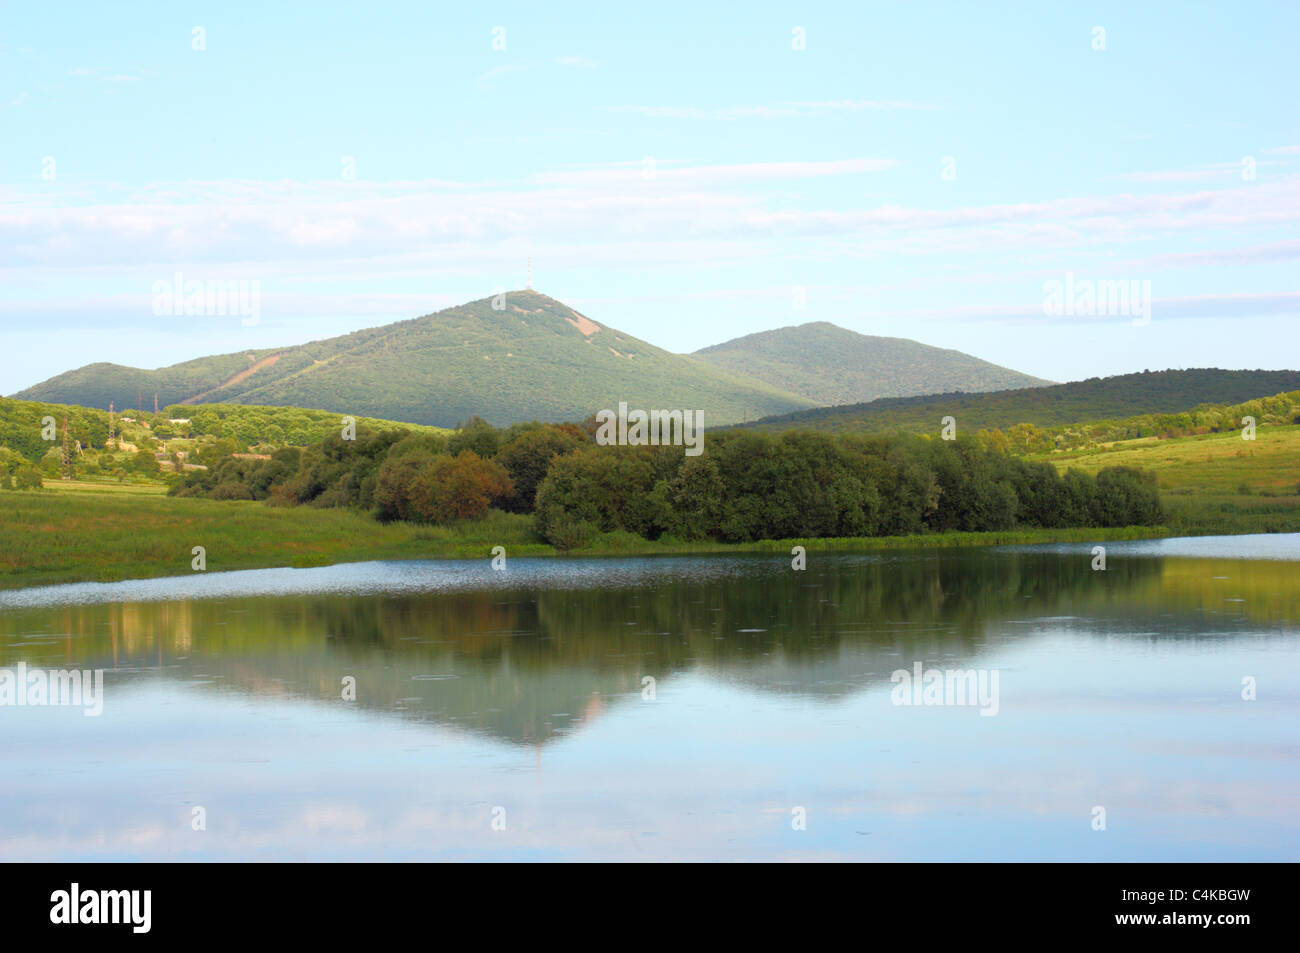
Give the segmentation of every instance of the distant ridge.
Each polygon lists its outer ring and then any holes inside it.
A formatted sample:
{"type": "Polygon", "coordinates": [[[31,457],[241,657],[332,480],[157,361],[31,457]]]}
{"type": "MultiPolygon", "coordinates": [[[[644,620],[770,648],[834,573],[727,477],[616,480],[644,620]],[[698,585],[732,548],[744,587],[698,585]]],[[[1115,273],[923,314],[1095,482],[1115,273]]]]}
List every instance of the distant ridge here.
{"type": "Polygon", "coordinates": [[[826,406],[865,402],[884,397],[904,397],[955,391],[980,392],[1047,385],[1051,382],[1002,367],[955,350],[938,348],[907,339],[864,335],[821,321],[748,335],[697,351],[696,356],[722,367],[739,371],[826,406]]]}
{"type": "Polygon", "coordinates": [[[803,428],[839,433],[912,432],[938,432],[942,417],[955,416],[960,432],[972,433],[980,429],[1002,429],[1024,423],[1047,427],[1157,413],[1179,413],[1201,405],[1239,403],[1300,388],[1300,371],[1228,370],[1209,368],[1135,373],[1063,384],[979,394],[955,393],[879,400],[844,406],[819,408],[766,418],[749,425],[772,430],[803,428]]]}

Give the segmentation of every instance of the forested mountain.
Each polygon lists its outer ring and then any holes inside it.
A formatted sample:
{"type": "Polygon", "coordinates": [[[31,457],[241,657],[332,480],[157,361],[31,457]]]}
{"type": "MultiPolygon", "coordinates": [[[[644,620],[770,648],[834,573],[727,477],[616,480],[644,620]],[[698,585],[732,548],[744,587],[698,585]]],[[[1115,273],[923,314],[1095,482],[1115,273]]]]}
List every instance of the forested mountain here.
{"type": "Polygon", "coordinates": [[[903,338],[867,336],[821,321],[752,334],[699,350],[696,356],[722,367],[742,372],[823,405],[853,404],[883,398],[954,392],[981,392],[1039,386],[1051,383],[954,350],[937,348],[903,338]]]}
{"type": "Polygon", "coordinates": [[[97,363],[58,376],[15,395],[21,399],[102,407],[133,408],[140,399],[150,407],[156,391],[161,406],[183,403],[235,403],[307,407],[440,426],[453,426],[475,414],[498,425],[524,420],[577,420],[626,400],[631,407],[703,410],[706,424],[729,423],[816,405],[814,401],[694,357],[669,352],[594,321],[552,298],[530,290],[505,293],[499,310],[491,297],[418,318],[277,351],[255,351],[205,358],[153,371],[97,363]]]}

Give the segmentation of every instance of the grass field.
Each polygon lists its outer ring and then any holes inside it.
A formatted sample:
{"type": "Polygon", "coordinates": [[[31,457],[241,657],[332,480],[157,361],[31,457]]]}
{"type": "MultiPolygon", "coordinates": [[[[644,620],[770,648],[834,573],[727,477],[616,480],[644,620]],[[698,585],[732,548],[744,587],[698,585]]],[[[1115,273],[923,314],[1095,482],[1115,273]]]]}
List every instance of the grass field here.
{"type": "Polygon", "coordinates": [[[59,480],[46,480],[44,489],[66,494],[115,494],[127,496],[165,496],[169,488],[163,483],[118,483],[114,481],[79,481],[74,479],[69,481],[59,480]]]}
{"type": "Polygon", "coordinates": [[[1092,473],[1109,466],[1129,466],[1156,471],[1173,534],[1196,534],[1300,531],[1300,426],[1272,426],[1259,428],[1255,441],[1245,441],[1239,432],[1191,436],[1162,440],[1150,438],[1116,443],[1100,448],[1044,456],[1063,471],[1073,467],[1092,473]]]}
{"type": "Polygon", "coordinates": [[[284,566],[309,566],[368,559],[488,555],[493,545],[508,545],[513,555],[552,551],[549,546],[533,542],[526,522],[502,514],[452,529],[401,524],[382,525],[365,515],[345,510],[281,509],[254,502],[170,498],[153,493],[129,493],[110,485],[85,490],[72,487],[3,493],[0,502],[0,586],[9,587],[75,581],[105,581],[192,573],[193,547],[204,547],[207,571],[284,566]]]}

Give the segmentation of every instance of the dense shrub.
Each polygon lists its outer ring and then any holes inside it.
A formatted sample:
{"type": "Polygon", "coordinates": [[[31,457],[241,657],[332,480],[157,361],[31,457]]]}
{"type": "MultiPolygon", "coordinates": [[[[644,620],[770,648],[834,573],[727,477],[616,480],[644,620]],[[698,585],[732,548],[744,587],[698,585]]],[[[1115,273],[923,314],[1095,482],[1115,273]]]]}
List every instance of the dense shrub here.
{"type": "Polygon", "coordinates": [[[266,460],[225,455],[207,470],[190,474],[172,492],[224,499],[259,499],[282,505],[349,506],[371,512],[377,519],[439,523],[478,517],[491,506],[534,515],[537,533],[559,548],[581,547],[603,532],[641,538],[741,542],[768,539],[905,535],[952,531],[978,532],[1027,527],[1117,526],[1160,523],[1163,519],[1155,477],[1129,468],[1108,468],[1095,477],[1073,470],[1061,476],[1051,464],[1027,461],[1002,449],[1023,435],[999,442],[988,434],[945,441],[916,436],[839,437],[806,430],[773,435],[745,429],[710,435],[702,455],[687,457],[681,447],[596,446],[579,425],[525,424],[498,431],[474,419],[456,435],[360,430],[352,441],[333,434],[309,448],[280,450],[266,460]]]}
{"type": "Polygon", "coordinates": [[[41,489],[43,485],[42,476],[38,468],[29,465],[18,468],[14,475],[14,487],[19,490],[34,489],[41,489]]]}
{"type": "Polygon", "coordinates": [[[862,536],[952,531],[996,531],[1017,527],[1116,526],[1159,523],[1163,518],[1154,477],[1126,468],[1109,468],[1094,478],[1073,470],[1063,478],[1049,465],[1024,462],[970,438],[947,442],[911,437],[839,440],[817,433],[788,432],[777,438],[749,431],[714,436],[705,454],[691,459],[675,448],[590,447],[557,459],[536,494],[536,527],[541,536],[564,547],[590,532],[628,532],[652,539],[664,533],[683,540],[714,539],[737,542],[765,539],[862,536]]]}

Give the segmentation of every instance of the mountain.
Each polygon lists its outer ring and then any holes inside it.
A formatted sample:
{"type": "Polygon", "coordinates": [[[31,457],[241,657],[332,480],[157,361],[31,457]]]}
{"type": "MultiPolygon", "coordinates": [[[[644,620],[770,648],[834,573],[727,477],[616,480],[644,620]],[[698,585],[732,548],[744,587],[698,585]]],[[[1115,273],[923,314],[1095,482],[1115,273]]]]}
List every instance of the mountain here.
{"type": "Polygon", "coordinates": [[[769,430],[814,429],[837,433],[861,433],[903,431],[938,433],[943,416],[954,416],[960,432],[973,433],[981,429],[1004,429],[1023,423],[1049,427],[1159,413],[1180,413],[1205,404],[1235,404],[1300,388],[1300,371],[1228,370],[1210,368],[1136,373],[1055,385],[980,394],[958,393],[878,400],[846,406],[818,408],[764,419],[749,425],[769,430]]]}
{"type": "Polygon", "coordinates": [[[702,349],[695,355],[720,367],[741,372],[823,405],[853,404],[883,398],[954,392],[984,392],[1046,385],[1051,383],[953,350],[937,348],[906,339],[862,335],[823,321],[756,333],[702,349]]]}
{"type": "Polygon", "coordinates": [[[487,298],[418,318],[293,347],[219,355],[151,371],[100,362],[65,373],[14,395],[20,399],[107,408],[111,400],[119,410],[152,403],[156,391],[160,406],[187,403],[285,405],[449,427],[476,414],[499,426],[521,420],[577,420],[626,400],[630,408],[701,410],[707,427],[815,406],[815,401],[693,356],[674,354],[596,322],[552,298],[527,289],[506,293],[501,311],[487,298]]]}

